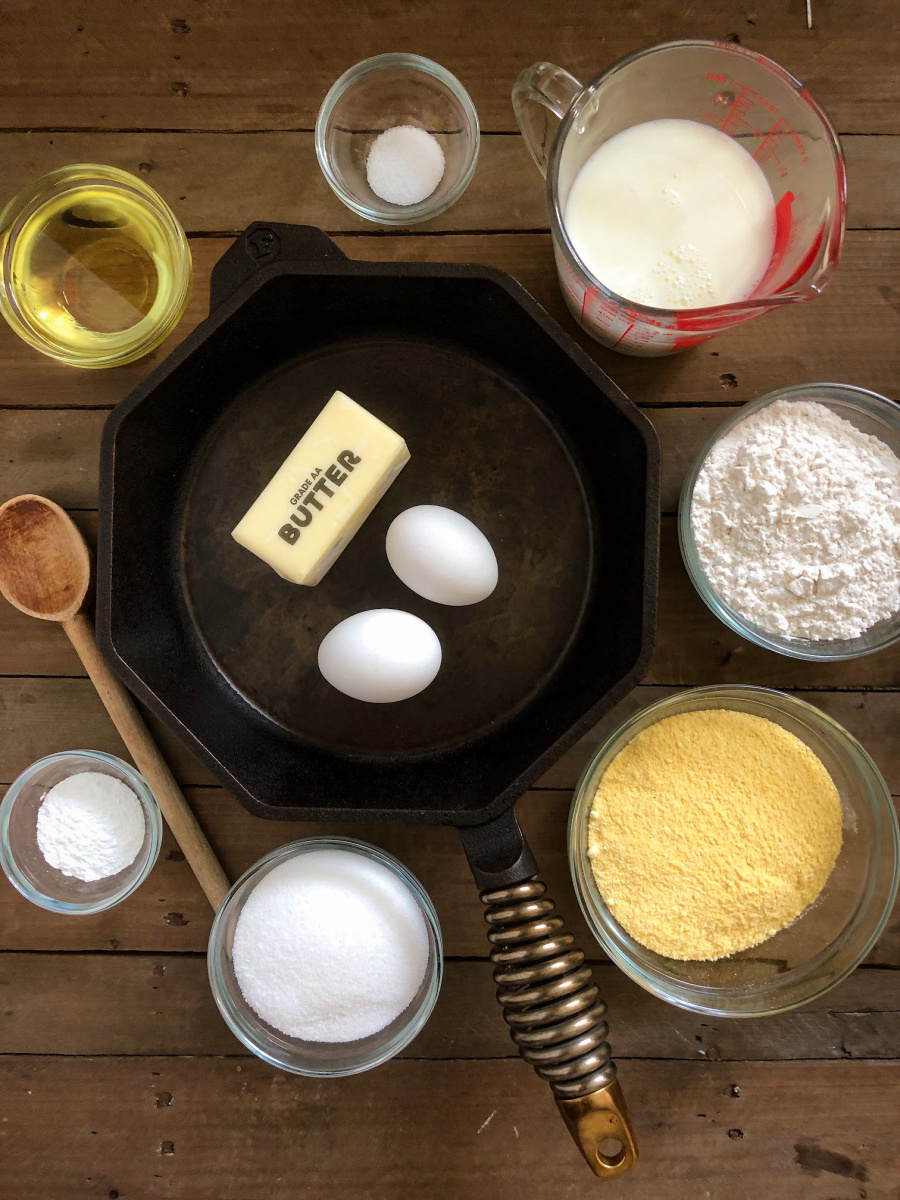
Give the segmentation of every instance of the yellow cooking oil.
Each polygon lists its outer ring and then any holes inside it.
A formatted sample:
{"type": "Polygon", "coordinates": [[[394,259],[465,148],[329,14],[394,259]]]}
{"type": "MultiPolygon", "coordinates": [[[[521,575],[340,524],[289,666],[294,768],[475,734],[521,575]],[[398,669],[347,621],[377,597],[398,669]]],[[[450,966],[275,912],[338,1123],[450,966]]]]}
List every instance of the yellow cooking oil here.
{"type": "Polygon", "coordinates": [[[26,205],[8,231],[4,251],[5,316],[21,336],[50,355],[81,366],[104,366],[129,361],[155,347],[172,329],[184,310],[190,282],[190,257],[181,227],[158,196],[137,179],[124,186],[119,178],[103,179],[96,170],[92,176],[77,178],[72,187],[50,187],[38,201],[26,205]]]}

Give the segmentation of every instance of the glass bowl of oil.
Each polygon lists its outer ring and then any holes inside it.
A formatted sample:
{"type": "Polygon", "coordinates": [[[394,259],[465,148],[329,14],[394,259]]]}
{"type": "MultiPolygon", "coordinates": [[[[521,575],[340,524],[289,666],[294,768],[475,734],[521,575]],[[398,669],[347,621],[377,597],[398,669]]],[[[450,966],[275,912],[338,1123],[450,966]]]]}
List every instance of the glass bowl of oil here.
{"type": "Polygon", "coordinates": [[[126,364],[152,351],[174,330],[184,311],[190,292],[192,265],[188,241],[175,215],[151,187],[122,169],[82,163],[48,173],[20,192],[0,214],[0,311],[13,330],[33,347],[61,362],[87,369],[126,364]]]}

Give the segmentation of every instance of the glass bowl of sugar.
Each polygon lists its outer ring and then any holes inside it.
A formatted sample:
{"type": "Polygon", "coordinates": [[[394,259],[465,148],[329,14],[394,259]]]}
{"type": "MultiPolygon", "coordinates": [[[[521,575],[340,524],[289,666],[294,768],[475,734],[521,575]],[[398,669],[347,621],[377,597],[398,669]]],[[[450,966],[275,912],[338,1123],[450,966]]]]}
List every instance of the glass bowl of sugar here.
{"type": "Polygon", "coordinates": [[[681,494],[678,522],[682,555],[689,577],[706,606],[727,626],[757,646],[797,659],[826,662],[854,659],[883,649],[900,640],[900,404],[865,389],[834,383],[812,383],[773,391],[734,411],[717,428],[687,474],[681,494]]]}
{"type": "Polygon", "coordinates": [[[479,121],[470,97],[459,81],[436,62],[413,54],[391,53],[369,58],[346,71],[329,90],[318,115],[315,134],[316,156],[329,185],[344,204],[364,219],[389,226],[406,226],[425,221],[445,211],[460,198],[473,177],[479,150],[479,121]]]}
{"type": "Polygon", "coordinates": [[[156,800],[145,780],[132,766],[116,757],[99,751],[81,750],[52,754],[33,763],[11,784],[0,806],[0,865],[14,887],[29,901],[53,912],[86,916],[115,906],[136,890],[156,864],[162,840],[162,820],[156,800]]]}
{"type": "Polygon", "coordinates": [[[237,1038],[255,1054],[272,1065],[302,1076],[337,1077],[364,1072],[396,1056],[421,1031],[435,1006],[442,979],[442,944],[439,922],[431,900],[416,878],[393,856],[366,842],[338,836],[309,838],[278,848],[250,868],[232,888],[212,923],[207,960],[210,985],[221,1014],[237,1038]]]}

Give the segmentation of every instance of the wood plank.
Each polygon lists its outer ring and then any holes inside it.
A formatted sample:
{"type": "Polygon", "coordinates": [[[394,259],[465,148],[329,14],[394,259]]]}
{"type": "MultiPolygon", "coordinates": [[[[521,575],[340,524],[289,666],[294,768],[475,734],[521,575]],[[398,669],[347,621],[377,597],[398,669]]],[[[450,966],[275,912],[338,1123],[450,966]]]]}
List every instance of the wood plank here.
{"type": "MultiPolygon", "coordinates": [[[[900,277],[900,232],[854,232],[847,235],[841,267],[823,294],[810,303],[796,305],[752,321],[691,352],[661,360],[633,359],[605,349],[580,332],[565,308],[556,278],[549,234],[461,234],[445,237],[415,235],[345,236],[335,239],[349,256],[368,260],[481,262],[506,271],[518,279],[635,402],[648,405],[740,403],[782,386],[819,379],[840,380],[893,396],[900,373],[900,294],[892,281],[900,277]]],[[[192,241],[196,284],[185,318],[166,345],[140,362],[107,371],[76,371],[56,363],[23,344],[5,324],[0,325],[0,407],[110,407],[117,403],[207,314],[209,272],[231,240],[201,237],[192,241]]]]}
{"type": "MultiPolygon", "coordinates": [[[[433,899],[442,927],[445,951],[449,957],[486,957],[488,948],[481,906],[455,831],[451,828],[377,823],[315,823],[266,821],[249,815],[221,788],[186,788],[186,795],[230,879],[234,880],[264,854],[295,839],[321,834],[337,833],[371,842],[393,853],[413,871],[433,899]]],[[[36,908],[23,899],[4,878],[0,876],[0,950],[115,950],[160,952],[205,951],[212,917],[209,906],[166,830],[159,862],[141,889],[121,905],[94,916],[73,919],[36,908]]],[[[576,937],[591,956],[604,957],[588,930],[574,896],[567,856],[566,830],[571,794],[560,791],[533,791],[520,798],[516,810],[549,891],[576,937]]],[[[867,962],[879,966],[900,966],[900,901],[867,962]]]]}
{"type": "MultiPolygon", "coordinates": [[[[250,1055],[232,1035],[216,1010],[208,984],[205,957],[188,955],[36,954],[0,954],[0,1052],[7,1054],[103,1055],[250,1055]]],[[[596,965],[594,974],[609,1008],[612,1044],[616,1058],[668,1058],[689,1061],[782,1061],[804,1059],[895,1059],[900,1041],[900,971],[861,969],[819,1000],[794,1012],[758,1020],[722,1021],[684,1012],[651,996],[611,965],[596,965]]],[[[496,1002],[491,964],[448,960],[438,1005],[424,1030],[402,1054],[406,1059],[508,1058],[517,1056],[496,1002]]]]}
{"type": "MultiPolygon", "coordinates": [[[[31,677],[0,677],[0,783],[10,783],[31,761],[63,749],[87,747],[129,758],[127,751],[92,684],[87,678],[31,677]]],[[[196,785],[216,785],[216,778],[166,729],[143,709],[151,731],[180,783],[196,785]]],[[[900,765],[898,761],[898,784],[900,780],[900,765]]],[[[568,773],[577,769],[573,764],[568,773]]]]}
{"type": "MultiPolygon", "coordinates": [[[[69,509],[93,509],[98,505],[100,443],[107,412],[93,409],[0,409],[0,446],[4,447],[0,465],[0,496],[6,497],[29,491],[50,495],[56,502],[69,509]]],[[[662,510],[669,513],[676,512],[683,478],[702,446],[722,420],[731,414],[732,408],[703,406],[668,409],[649,409],[647,413],[657,430],[662,448],[662,510]]]]}
{"type": "Polygon", "coordinates": [[[404,47],[438,60],[458,76],[471,93],[484,129],[512,129],[510,90],[520,70],[543,58],[559,63],[584,81],[626,55],[669,39],[694,37],[738,40],[778,61],[809,87],[842,133],[896,133],[900,82],[896,70],[896,12],[891,0],[873,0],[850,7],[821,5],[811,31],[805,28],[803,5],[761,0],[750,11],[731,0],[715,0],[701,7],[654,6],[646,10],[621,2],[601,11],[589,0],[571,0],[562,13],[536,0],[495,3],[487,21],[484,7],[469,0],[422,0],[374,5],[356,0],[337,6],[313,4],[312,0],[270,0],[263,18],[240,0],[182,0],[176,17],[157,5],[123,6],[115,0],[100,0],[76,10],[53,0],[19,0],[6,33],[0,91],[0,126],[19,128],[311,129],[325,92],[342,71],[367,56],[404,47]]]}
{"type": "MultiPolygon", "coordinates": [[[[881,770],[892,793],[900,798],[900,746],[897,739],[897,716],[898,698],[896,693],[870,691],[810,691],[796,692],[800,698],[822,710],[838,722],[863,744],[881,770]]],[[[680,688],[642,685],[634,689],[547,772],[538,783],[539,787],[571,789],[577,784],[584,766],[603,742],[627,717],[659,699],[676,693],[680,688]]]]}
{"type": "Polygon", "coordinates": [[[98,502],[100,441],[108,411],[92,409],[0,409],[0,495],[5,499],[27,491],[50,496],[68,509],[96,509],[98,502]]]}
{"type": "MultiPolygon", "coordinates": [[[[372,1075],[319,1081],[283,1074],[254,1059],[9,1057],[0,1061],[4,1195],[11,1200],[31,1198],[36,1184],[55,1200],[118,1195],[153,1200],[169,1197],[293,1200],[301,1180],[304,1195],[316,1200],[350,1196],[368,1200],[467,1197],[519,1200],[524,1195],[596,1198],[598,1185],[564,1131],[548,1088],[518,1061],[391,1062],[372,1075]]],[[[625,1197],[665,1196],[669,1200],[827,1200],[893,1200],[900,1164],[895,1115],[900,1063],[813,1062],[764,1064],[625,1062],[620,1073],[643,1155],[637,1169],[615,1182],[616,1194],[625,1197]]]]}
{"type": "MultiPolygon", "coordinates": [[[[88,747],[128,758],[127,752],[90,682],[86,678],[0,677],[0,784],[9,783],[36,758],[65,749],[88,747]]],[[[864,744],[880,768],[893,794],[900,797],[900,747],[897,740],[897,693],[868,691],[810,691],[798,692],[798,696],[828,713],[864,744]]],[[[537,781],[539,788],[571,790],[577,782],[583,768],[605,738],[626,718],[652,702],[679,691],[679,687],[642,685],[634,689],[537,781]]],[[[180,783],[187,785],[213,785],[216,781],[210,772],[151,715],[147,721],[180,783]]]]}
{"type": "MultiPolygon", "coordinates": [[[[722,683],[751,683],[779,688],[826,689],[900,689],[900,643],[869,657],[837,663],[802,662],[758,648],[726,628],[703,604],[689,580],[680,558],[674,517],[664,517],[662,523],[660,589],[657,649],[645,682],[665,686],[722,683]]],[[[63,633],[57,626],[25,617],[6,603],[0,603],[0,675],[84,675],[82,668],[63,633]]],[[[95,524],[94,513],[78,513],[79,522],[91,538],[95,524]]]]}
{"type": "Polygon", "coordinates": [[[755,646],[723,625],[700,600],[682,564],[674,518],[663,518],[661,541],[659,611],[657,649],[645,682],[666,685],[676,683],[691,684],[744,683],[775,687],[792,687],[808,689],[837,688],[876,688],[895,689],[900,687],[900,644],[863,658],[830,664],[793,660],[755,646]]]}
{"type": "MultiPolygon", "coordinates": [[[[114,133],[25,131],[0,134],[0,196],[11,197],[37,177],[71,163],[93,161],[102,145],[104,163],[135,173],[161,192],[188,233],[236,233],[257,219],[318,225],[329,232],[376,232],[376,228],[341,203],[326,182],[316,159],[313,133],[257,132],[252,133],[166,132],[114,133]]],[[[548,229],[544,182],[518,133],[482,136],[475,176],[464,196],[451,209],[416,228],[421,232],[548,229]]],[[[900,136],[849,136],[842,139],[848,172],[848,229],[900,227],[900,198],[892,184],[900,168],[900,136]]]]}

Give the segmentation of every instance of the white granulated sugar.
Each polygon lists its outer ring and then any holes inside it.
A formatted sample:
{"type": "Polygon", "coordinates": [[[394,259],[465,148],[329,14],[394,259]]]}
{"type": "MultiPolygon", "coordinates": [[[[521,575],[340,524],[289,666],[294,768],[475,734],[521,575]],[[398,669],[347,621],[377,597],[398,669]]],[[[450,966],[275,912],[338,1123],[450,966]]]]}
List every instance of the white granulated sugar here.
{"type": "Polygon", "coordinates": [[[427,926],[417,902],[407,886],[382,864],[344,850],[321,850],[304,853],[277,866],[256,885],[239,915],[233,942],[233,966],[244,999],[262,1019],[286,1035],[313,1042],[347,1042],[366,1037],[389,1025],[413,1000],[425,976],[429,949],[427,926]]]}
{"type": "Polygon", "coordinates": [[[423,201],[434,192],[443,177],[445,166],[445,158],[440,144],[435,137],[424,130],[411,125],[402,125],[386,130],[375,139],[370,148],[366,166],[367,180],[373,192],[384,201],[401,206],[413,205],[423,201]]]}
{"type": "Polygon", "coordinates": [[[87,882],[97,881],[117,874],[132,864],[140,851],[145,835],[145,818],[141,804],[134,792],[118,778],[99,772],[88,771],[69,776],[48,790],[38,811],[36,829],[38,847],[47,863],[68,876],[87,882]]]}
{"type": "Polygon", "coordinates": [[[732,608],[765,631],[788,637],[816,640],[854,638],[900,609],[900,461],[883,441],[861,431],[820,402],[780,400],[741,421],[712,449],[699,474],[693,495],[691,522],[701,564],[713,587],[732,608]]]}

